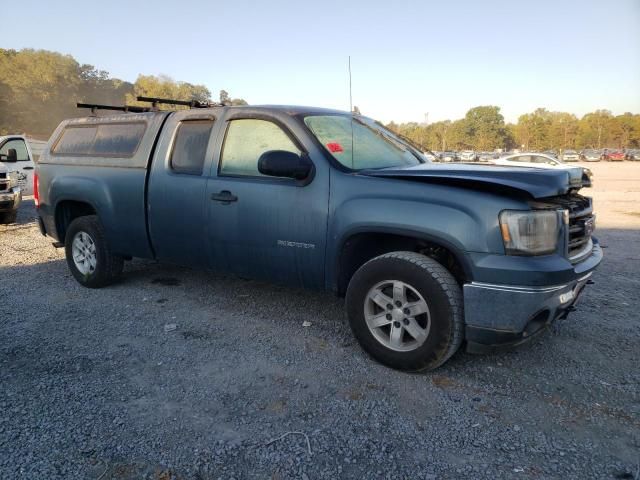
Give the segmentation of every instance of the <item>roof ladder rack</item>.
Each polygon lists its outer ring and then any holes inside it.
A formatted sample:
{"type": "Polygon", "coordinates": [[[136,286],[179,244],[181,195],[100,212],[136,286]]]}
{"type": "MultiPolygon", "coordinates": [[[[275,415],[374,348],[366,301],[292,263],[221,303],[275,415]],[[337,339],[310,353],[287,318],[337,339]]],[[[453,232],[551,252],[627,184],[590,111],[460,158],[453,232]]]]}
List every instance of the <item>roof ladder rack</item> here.
{"type": "Polygon", "coordinates": [[[91,109],[91,116],[97,116],[97,110],[102,110],[121,111],[127,113],[139,113],[148,112],[152,110],[148,107],[132,106],[128,105],[120,106],[95,104],[77,103],[77,108],[86,108],[91,109]]]}
{"type": "Polygon", "coordinates": [[[148,102],[152,104],[152,109],[157,109],[159,104],[177,105],[190,107],[191,108],[208,108],[218,106],[222,106],[222,104],[217,103],[201,102],[197,100],[185,100],[167,99],[152,97],[141,96],[137,96],[137,100],[143,102],[148,102]]]}

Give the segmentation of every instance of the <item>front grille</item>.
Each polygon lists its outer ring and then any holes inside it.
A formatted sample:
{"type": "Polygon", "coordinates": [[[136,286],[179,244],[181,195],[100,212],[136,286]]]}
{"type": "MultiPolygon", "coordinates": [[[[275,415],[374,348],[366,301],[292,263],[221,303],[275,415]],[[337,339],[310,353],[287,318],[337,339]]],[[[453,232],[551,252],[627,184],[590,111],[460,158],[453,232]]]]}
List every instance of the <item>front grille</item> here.
{"type": "Polygon", "coordinates": [[[0,192],[4,192],[8,190],[9,188],[9,180],[6,172],[0,172],[0,192]]]}
{"type": "Polygon", "coordinates": [[[568,258],[572,263],[576,263],[580,261],[590,254],[593,246],[591,235],[595,227],[595,216],[593,213],[592,202],[591,198],[582,196],[577,194],[573,194],[564,196],[547,199],[548,202],[561,207],[569,211],[568,240],[568,258]]]}

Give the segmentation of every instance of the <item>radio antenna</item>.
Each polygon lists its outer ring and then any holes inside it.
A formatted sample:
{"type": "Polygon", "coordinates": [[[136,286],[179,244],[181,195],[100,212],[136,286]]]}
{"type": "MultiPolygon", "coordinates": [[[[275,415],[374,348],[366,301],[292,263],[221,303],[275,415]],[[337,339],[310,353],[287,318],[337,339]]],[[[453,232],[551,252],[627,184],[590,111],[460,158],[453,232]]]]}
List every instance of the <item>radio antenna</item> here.
{"type": "Polygon", "coordinates": [[[351,63],[351,58],[349,54],[348,59],[349,86],[349,99],[350,107],[349,109],[351,121],[350,123],[351,129],[351,141],[352,169],[355,169],[354,164],[354,144],[353,121],[353,115],[352,92],[352,86],[351,63]]]}
{"type": "Polygon", "coordinates": [[[351,63],[351,59],[349,55],[348,58],[348,63],[349,83],[349,94],[350,112],[353,112],[352,93],[352,82],[351,63]]]}

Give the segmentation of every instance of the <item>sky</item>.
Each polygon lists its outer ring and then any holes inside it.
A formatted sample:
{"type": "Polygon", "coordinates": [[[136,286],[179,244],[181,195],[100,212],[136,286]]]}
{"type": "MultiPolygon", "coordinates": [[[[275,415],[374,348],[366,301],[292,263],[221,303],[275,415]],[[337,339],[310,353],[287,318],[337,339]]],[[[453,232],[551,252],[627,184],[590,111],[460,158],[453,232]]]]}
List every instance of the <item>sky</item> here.
{"type": "MultiPolygon", "coordinates": [[[[0,48],[31,48],[59,51],[132,83],[139,74],[164,74],[181,81],[208,86],[216,100],[220,88],[253,104],[293,104],[349,109],[348,59],[351,55],[353,102],[364,114],[386,122],[433,121],[462,118],[468,109],[480,105],[499,105],[507,121],[516,121],[518,117],[539,107],[581,115],[602,107],[616,114],[627,112],[640,113],[640,0],[439,0],[398,0],[248,1],[164,0],[54,1],[20,0],[12,21],[2,21],[0,48]]],[[[0,11],[5,10],[9,0],[0,0],[0,11]]]]}

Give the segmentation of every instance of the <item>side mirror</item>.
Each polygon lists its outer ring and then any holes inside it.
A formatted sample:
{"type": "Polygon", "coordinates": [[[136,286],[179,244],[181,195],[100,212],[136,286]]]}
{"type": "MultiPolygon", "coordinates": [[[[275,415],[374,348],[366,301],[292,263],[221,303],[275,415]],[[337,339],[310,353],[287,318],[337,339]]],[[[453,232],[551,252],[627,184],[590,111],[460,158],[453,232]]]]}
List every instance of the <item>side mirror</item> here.
{"type": "Polygon", "coordinates": [[[265,152],[261,155],[258,161],[258,170],[261,174],[269,176],[291,178],[298,180],[302,180],[308,177],[312,170],[313,165],[306,156],[301,156],[292,152],[281,150],[274,150],[265,152]]]}
{"type": "Polygon", "coordinates": [[[17,162],[17,153],[16,149],[8,149],[7,153],[7,157],[6,162],[10,162],[13,163],[17,162]]]}

